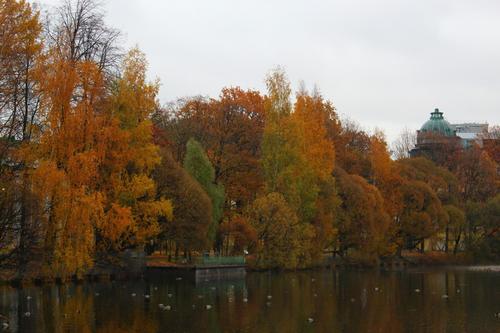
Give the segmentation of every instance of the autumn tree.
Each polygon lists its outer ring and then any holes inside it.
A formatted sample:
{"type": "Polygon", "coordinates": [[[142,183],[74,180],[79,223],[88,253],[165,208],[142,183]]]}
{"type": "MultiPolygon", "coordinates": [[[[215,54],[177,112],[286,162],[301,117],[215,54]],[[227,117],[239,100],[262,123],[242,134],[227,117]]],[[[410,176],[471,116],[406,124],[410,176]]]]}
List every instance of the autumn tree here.
{"type": "Polygon", "coordinates": [[[442,230],[445,223],[446,214],[439,199],[434,191],[426,183],[416,180],[408,180],[401,186],[402,200],[402,210],[398,219],[398,233],[400,237],[399,244],[400,247],[404,246],[410,249],[414,248],[420,245],[420,250],[424,252],[424,243],[425,239],[432,237],[442,230]]]}
{"type": "Polygon", "coordinates": [[[164,134],[166,143],[174,153],[174,157],[181,162],[184,158],[187,141],[191,138],[195,139],[205,147],[207,155],[214,168],[216,181],[224,184],[226,195],[226,208],[236,209],[241,213],[242,209],[255,198],[256,194],[262,186],[262,174],[259,161],[260,157],[260,147],[264,123],[263,98],[257,91],[245,91],[239,88],[223,88],[218,98],[205,98],[197,97],[179,100],[175,103],[170,103],[160,112],[154,116],[155,124],[164,134]]]}
{"type": "Polygon", "coordinates": [[[40,104],[38,81],[39,74],[38,67],[43,61],[42,26],[39,20],[38,10],[27,2],[23,1],[8,0],[0,2],[0,84],[0,185],[3,190],[2,203],[2,213],[0,213],[0,223],[5,232],[0,238],[2,251],[0,257],[13,259],[13,255],[16,255],[17,266],[23,271],[28,259],[32,256],[35,242],[36,230],[36,224],[32,216],[32,201],[27,166],[18,152],[20,147],[28,145],[34,133],[38,132],[40,104]],[[12,191],[9,196],[8,190],[12,191]]]}
{"type": "Polygon", "coordinates": [[[311,212],[305,210],[299,211],[299,216],[311,216],[311,221],[316,230],[314,246],[316,252],[315,258],[322,258],[322,250],[333,244],[336,235],[335,222],[336,209],[338,205],[338,198],[335,189],[335,182],[332,175],[335,159],[334,143],[328,136],[328,125],[334,112],[333,106],[329,101],[325,101],[317,89],[311,94],[302,88],[297,94],[291,118],[294,131],[293,135],[299,139],[298,153],[304,161],[303,166],[308,169],[311,175],[311,188],[318,192],[312,192],[311,207],[304,206],[311,212]]]}
{"type": "Polygon", "coordinates": [[[36,82],[36,63],[40,59],[42,50],[41,33],[42,27],[39,20],[39,13],[26,1],[5,0],[0,3],[0,24],[2,28],[0,34],[0,135],[3,139],[0,148],[0,158],[2,160],[7,147],[6,143],[13,140],[28,140],[33,130],[32,126],[36,119],[36,114],[38,110],[38,95],[35,88],[36,82]]]}
{"type": "Polygon", "coordinates": [[[31,157],[31,148],[26,153],[27,158],[32,157],[32,164],[36,161],[37,167],[31,172],[33,192],[40,204],[39,220],[43,228],[41,239],[47,273],[65,276],[72,274],[81,274],[93,265],[94,249],[94,226],[98,224],[103,214],[103,195],[97,190],[98,170],[97,161],[101,153],[97,146],[104,139],[101,134],[102,118],[95,112],[102,102],[102,77],[94,64],[88,62],[70,63],[52,54],[46,66],[45,79],[42,84],[42,101],[46,115],[44,124],[45,130],[36,149],[31,157]],[[73,99],[79,91],[79,99],[73,99]]]}
{"type": "Polygon", "coordinates": [[[209,228],[207,237],[211,244],[215,239],[217,229],[223,215],[224,193],[224,188],[222,184],[215,182],[215,171],[204,151],[202,146],[196,140],[192,139],[187,142],[186,154],[184,161],[184,167],[189,174],[200,184],[210,198],[212,205],[212,221],[209,228]]]}
{"type": "Polygon", "coordinates": [[[308,160],[305,151],[311,148],[306,145],[312,143],[305,138],[308,123],[304,123],[306,110],[300,110],[297,116],[291,116],[290,85],[284,71],[278,69],[270,74],[267,79],[268,95],[266,102],[266,122],[262,144],[262,161],[267,193],[276,192],[281,193],[285,198],[290,206],[296,209],[300,222],[310,222],[314,215],[315,209],[315,203],[319,190],[317,182],[318,178],[314,172],[318,172],[318,168],[314,169],[313,162],[308,160]]]}
{"type": "Polygon", "coordinates": [[[453,253],[456,254],[458,250],[459,246],[465,230],[466,220],[465,213],[459,208],[453,205],[446,205],[443,207],[446,213],[445,222],[445,230],[444,251],[447,252],[449,251],[449,245],[451,234],[454,237],[451,239],[453,246],[453,253]]]}
{"type": "Polygon", "coordinates": [[[443,204],[448,204],[459,205],[460,199],[460,186],[457,177],[451,172],[445,168],[437,165],[429,159],[421,157],[414,158],[397,160],[397,169],[400,175],[405,179],[421,181],[427,184],[436,193],[443,204]]]}
{"type": "Polygon", "coordinates": [[[118,45],[118,41],[120,37],[120,32],[108,26],[104,20],[104,13],[101,2],[94,0],[62,0],[61,4],[55,11],[53,20],[47,24],[47,40],[52,51],[58,54],[58,57],[70,62],[78,62],[85,61],[94,63],[102,74],[105,80],[112,80],[118,73],[122,58],[122,53],[118,45]]]}
{"type": "Polygon", "coordinates": [[[241,255],[245,249],[254,250],[257,239],[255,228],[250,223],[250,222],[246,216],[238,214],[234,214],[230,219],[226,219],[220,226],[218,231],[222,242],[223,251],[227,254],[241,255]]]}
{"type": "Polygon", "coordinates": [[[104,248],[114,247],[118,249],[129,246],[140,245],[160,231],[158,216],[171,218],[172,208],[170,203],[166,198],[156,195],[156,185],[152,177],[153,172],[160,162],[159,148],[153,142],[152,124],[150,117],[158,107],[156,97],[158,90],[158,83],[149,83],[146,78],[147,62],[143,53],[136,49],[132,49],[124,59],[122,72],[120,78],[116,81],[109,100],[105,106],[107,110],[105,122],[109,128],[104,131],[105,141],[102,146],[105,151],[103,158],[100,176],[101,180],[99,189],[106,195],[105,210],[108,215],[107,221],[98,226],[99,239],[104,248]]]}
{"type": "Polygon", "coordinates": [[[173,249],[177,257],[180,251],[184,251],[188,254],[193,250],[204,250],[209,246],[207,235],[212,223],[212,204],[210,198],[200,184],[175,160],[167,149],[163,148],[161,152],[162,162],[156,167],[154,179],[157,185],[157,196],[171,198],[174,209],[174,216],[172,221],[161,219],[161,232],[159,236],[160,240],[165,242],[169,255],[173,249]]]}
{"type": "Polygon", "coordinates": [[[355,122],[347,118],[338,121],[340,125],[336,126],[332,126],[332,129],[329,133],[331,139],[335,144],[335,150],[336,162],[338,166],[350,174],[356,174],[368,179],[370,172],[370,160],[369,156],[370,146],[370,136],[355,122]]]}
{"type": "Polygon", "coordinates": [[[338,248],[341,255],[345,255],[349,249],[353,248],[360,252],[364,257],[376,259],[383,256],[392,254],[394,250],[392,242],[394,235],[395,229],[391,219],[385,210],[383,197],[376,187],[370,184],[360,176],[347,174],[344,170],[337,168],[335,173],[338,192],[341,202],[338,212],[337,218],[338,238],[338,248]]]}
{"type": "Polygon", "coordinates": [[[459,181],[461,189],[461,194],[464,201],[468,200],[475,201],[484,201],[498,193],[500,186],[500,182],[497,171],[497,165],[486,152],[481,150],[476,144],[461,153],[457,163],[453,169],[459,181]]]}
{"type": "Polygon", "coordinates": [[[368,154],[370,161],[370,172],[368,180],[372,185],[376,186],[381,193],[384,199],[384,206],[386,211],[389,215],[394,224],[397,222],[399,214],[402,208],[401,190],[400,189],[404,181],[400,174],[399,165],[392,160],[386,143],[384,134],[377,130],[370,138],[370,148],[368,154]]]}
{"type": "Polygon", "coordinates": [[[498,218],[500,211],[500,195],[496,195],[485,202],[477,202],[469,201],[466,205],[466,217],[467,221],[466,230],[466,237],[465,241],[468,252],[469,251],[481,258],[498,259],[500,256],[500,226],[498,218]]]}
{"type": "Polygon", "coordinates": [[[263,99],[259,93],[251,90],[245,91],[239,88],[224,88],[218,100],[212,100],[210,104],[210,111],[209,133],[207,141],[207,154],[214,168],[215,174],[215,181],[224,184],[227,198],[228,206],[233,206],[231,202],[235,203],[237,208],[241,208],[252,201],[262,185],[262,174],[259,162],[260,154],[260,145],[264,123],[263,99]]]}
{"type": "Polygon", "coordinates": [[[40,204],[39,219],[43,228],[42,246],[44,250],[46,266],[50,273],[65,276],[83,273],[92,266],[96,252],[119,250],[129,246],[140,245],[159,232],[158,217],[171,217],[172,209],[170,202],[163,197],[158,198],[151,174],[160,161],[158,149],[152,142],[151,122],[147,119],[156,106],[156,86],[145,81],[146,63],[142,54],[133,49],[125,60],[121,78],[117,81],[112,96],[107,96],[102,70],[92,61],[71,61],[61,57],[58,52],[51,52],[45,68],[46,77],[41,86],[43,107],[46,114],[45,129],[35,150],[30,148],[23,151],[26,157],[30,157],[38,164],[31,174],[34,194],[40,204]]]}
{"type": "Polygon", "coordinates": [[[252,225],[255,229],[257,234],[257,247],[256,266],[263,268],[284,268],[291,269],[303,267],[307,267],[311,262],[311,242],[314,235],[314,231],[312,227],[299,221],[293,209],[289,207],[286,201],[282,195],[278,193],[270,193],[263,197],[256,199],[250,209],[249,216],[252,225]]]}

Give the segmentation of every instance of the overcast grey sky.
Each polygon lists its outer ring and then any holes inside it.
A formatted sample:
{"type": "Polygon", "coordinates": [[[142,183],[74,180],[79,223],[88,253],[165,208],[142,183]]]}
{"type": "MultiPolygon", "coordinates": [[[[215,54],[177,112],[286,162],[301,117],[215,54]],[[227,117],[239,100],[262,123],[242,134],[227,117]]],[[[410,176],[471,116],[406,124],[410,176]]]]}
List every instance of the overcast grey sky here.
{"type": "MultiPolygon", "coordinates": [[[[246,0],[104,0],[109,25],[119,29],[124,33],[126,46],[138,45],[148,56],[151,78],[158,77],[161,81],[160,102],[165,103],[178,97],[197,95],[217,96],[223,86],[237,86],[265,91],[264,77],[269,70],[278,65],[285,67],[294,88],[303,80],[310,89],[316,84],[327,99],[332,100],[339,112],[358,122],[368,131],[378,127],[385,131],[391,142],[405,125],[414,130],[426,121],[434,108],[438,106],[450,122],[486,122],[497,125],[500,121],[500,0],[330,0],[246,0]]],[[[55,5],[58,0],[39,0],[42,5],[55,5]]]]}

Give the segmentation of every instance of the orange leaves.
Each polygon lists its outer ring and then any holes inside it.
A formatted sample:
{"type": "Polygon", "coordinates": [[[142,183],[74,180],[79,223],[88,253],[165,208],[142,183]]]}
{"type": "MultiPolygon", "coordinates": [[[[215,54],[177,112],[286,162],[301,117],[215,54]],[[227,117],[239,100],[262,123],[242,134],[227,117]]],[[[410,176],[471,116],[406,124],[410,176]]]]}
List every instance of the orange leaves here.
{"type": "Polygon", "coordinates": [[[254,245],[257,240],[257,235],[256,231],[246,218],[244,216],[236,214],[237,215],[232,216],[230,220],[227,220],[222,223],[219,228],[219,232],[220,236],[224,239],[226,243],[232,243],[232,253],[235,255],[241,255],[244,249],[248,248],[254,245]]]}
{"type": "Polygon", "coordinates": [[[119,239],[127,230],[133,223],[132,211],[131,211],[130,207],[125,207],[121,206],[116,203],[112,203],[110,208],[107,213],[105,219],[98,222],[97,227],[104,238],[112,242],[112,244],[117,242],[119,239]]]}
{"type": "Polygon", "coordinates": [[[173,209],[170,202],[162,198],[156,199],[156,186],[150,175],[154,168],[160,161],[158,149],[152,142],[151,122],[147,118],[156,106],[155,87],[145,83],[144,62],[134,50],[126,61],[124,77],[133,81],[119,80],[117,93],[108,100],[101,71],[94,62],[62,59],[57,52],[51,54],[46,64],[46,79],[41,85],[43,107],[46,113],[45,129],[36,148],[24,150],[24,154],[34,154],[30,159],[36,166],[32,174],[33,189],[38,198],[45,237],[46,264],[55,269],[57,274],[66,275],[88,269],[92,265],[95,251],[119,250],[124,246],[140,244],[159,232],[158,218],[171,219],[173,209]]]}
{"type": "Polygon", "coordinates": [[[321,96],[311,96],[303,93],[298,95],[294,108],[292,119],[297,123],[297,134],[300,138],[301,152],[305,157],[308,162],[310,167],[321,180],[325,180],[332,175],[334,164],[334,144],[327,136],[326,121],[331,111],[331,107],[328,103],[324,102],[321,96]]]}

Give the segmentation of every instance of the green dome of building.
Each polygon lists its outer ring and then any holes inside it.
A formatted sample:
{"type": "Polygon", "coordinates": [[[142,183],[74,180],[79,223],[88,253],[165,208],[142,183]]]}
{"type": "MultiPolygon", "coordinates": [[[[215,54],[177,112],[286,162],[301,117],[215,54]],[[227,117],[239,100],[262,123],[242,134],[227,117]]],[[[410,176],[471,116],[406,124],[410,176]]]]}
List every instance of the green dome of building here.
{"type": "Polygon", "coordinates": [[[431,113],[431,117],[428,121],[424,123],[420,130],[421,132],[428,133],[432,132],[433,133],[439,134],[450,137],[455,135],[455,133],[450,124],[450,123],[443,118],[443,112],[441,112],[436,108],[434,112],[431,113]]]}

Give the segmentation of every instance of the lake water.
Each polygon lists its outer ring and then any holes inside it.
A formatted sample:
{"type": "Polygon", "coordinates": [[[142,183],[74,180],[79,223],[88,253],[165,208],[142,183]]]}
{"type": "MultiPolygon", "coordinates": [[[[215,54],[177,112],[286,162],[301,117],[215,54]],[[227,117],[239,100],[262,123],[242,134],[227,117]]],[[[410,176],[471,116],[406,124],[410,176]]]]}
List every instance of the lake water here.
{"type": "Polygon", "coordinates": [[[237,281],[195,283],[185,279],[179,280],[174,276],[157,276],[139,281],[94,283],[46,286],[21,289],[0,286],[0,314],[10,319],[6,332],[226,332],[384,332],[447,332],[500,333],[500,319],[494,314],[500,312],[500,269],[491,269],[477,268],[473,269],[459,268],[386,272],[362,271],[310,271],[294,273],[248,273],[245,279],[237,281]]]}

